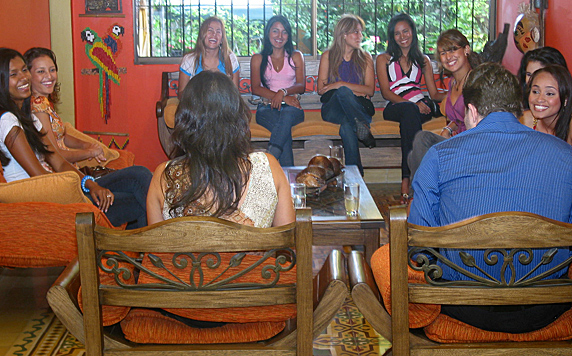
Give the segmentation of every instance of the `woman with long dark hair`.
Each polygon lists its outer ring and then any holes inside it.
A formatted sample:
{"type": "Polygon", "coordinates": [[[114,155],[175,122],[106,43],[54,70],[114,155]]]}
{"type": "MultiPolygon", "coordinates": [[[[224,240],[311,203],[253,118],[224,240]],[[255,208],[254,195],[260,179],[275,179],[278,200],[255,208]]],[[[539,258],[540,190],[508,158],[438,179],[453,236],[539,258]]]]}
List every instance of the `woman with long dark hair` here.
{"type": "Polygon", "coordinates": [[[526,94],[531,113],[533,117],[533,129],[542,132],[553,135],[572,144],[571,130],[570,129],[572,113],[572,77],[567,68],[559,65],[550,65],[539,69],[534,72],[531,77],[526,94]]]}
{"type": "Polygon", "coordinates": [[[374,112],[374,108],[370,98],[374,95],[375,83],[372,56],[361,48],[361,43],[363,38],[364,22],[360,17],[348,14],[341,17],[334,30],[333,42],[329,49],[322,54],[319,67],[318,80],[318,93],[322,95],[321,100],[322,104],[321,113],[323,120],[340,125],[339,134],[343,142],[345,162],[346,165],[356,165],[363,176],[364,173],[359,150],[358,139],[367,147],[375,147],[375,140],[370,130],[370,126],[374,112]]]}
{"type": "MultiPolygon", "coordinates": [[[[31,112],[31,76],[23,57],[20,53],[12,49],[0,48],[0,151],[6,153],[10,163],[4,166],[4,177],[8,182],[54,172],[75,171],[81,178],[81,188],[86,194],[107,216],[113,225],[118,226],[124,223],[128,223],[128,228],[138,228],[146,225],[146,215],[145,206],[137,202],[135,196],[127,190],[120,189],[122,185],[132,185],[131,181],[123,180],[112,188],[102,187],[93,177],[85,176],[61,156],[46,135],[46,130],[41,123],[31,112]]],[[[138,187],[144,191],[148,187],[151,176],[149,175],[146,187],[138,187]]]]}
{"type": "Polygon", "coordinates": [[[437,106],[432,100],[425,98],[420,88],[423,76],[431,99],[441,101],[446,94],[438,92],[434,81],[431,63],[429,58],[421,52],[418,41],[416,25],[410,16],[401,12],[389,21],[387,33],[388,42],[387,51],[379,55],[376,60],[377,77],[382,95],[389,102],[383,111],[384,119],[400,123],[400,129],[402,156],[402,182],[401,191],[403,203],[407,203],[409,198],[410,172],[407,162],[407,158],[412,148],[412,144],[416,133],[422,130],[422,124],[432,118],[437,112],[437,106]]]}
{"type": "Polygon", "coordinates": [[[293,126],[304,121],[304,114],[297,97],[305,92],[305,68],[303,55],[300,51],[294,50],[292,39],[292,28],[287,18],[281,15],[276,15],[269,19],[265,27],[263,45],[261,53],[253,55],[251,59],[251,86],[252,94],[262,97],[264,101],[258,105],[256,113],[256,122],[271,131],[271,136],[269,141],[268,152],[275,156],[282,166],[294,166],[291,130],[293,126]]]}
{"type": "Polygon", "coordinates": [[[288,182],[278,162],[271,154],[251,151],[249,126],[250,112],[236,88],[227,76],[218,72],[204,71],[193,77],[185,88],[175,115],[175,128],[172,136],[175,147],[175,158],[158,166],[154,174],[148,196],[147,207],[149,224],[176,217],[192,215],[213,216],[257,227],[266,227],[286,224],[295,221],[295,216],[288,182]]]}
{"type": "Polygon", "coordinates": [[[204,70],[215,71],[219,71],[229,76],[237,87],[239,86],[240,69],[237,57],[229,48],[223,19],[213,16],[204,20],[200,26],[197,40],[194,48],[187,54],[183,58],[179,70],[179,98],[181,98],[183,90],[190,79],[195,75],[204,70]]]}

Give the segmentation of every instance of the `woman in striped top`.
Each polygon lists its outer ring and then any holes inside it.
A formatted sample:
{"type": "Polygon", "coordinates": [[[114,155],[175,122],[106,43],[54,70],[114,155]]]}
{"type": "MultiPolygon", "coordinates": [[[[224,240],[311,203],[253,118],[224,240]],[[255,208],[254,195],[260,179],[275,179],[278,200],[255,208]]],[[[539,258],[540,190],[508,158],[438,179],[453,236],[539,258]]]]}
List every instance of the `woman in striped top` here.
{"type": "Polygon", "coordinates": [[[423,75],[431,98],[440,102],[446,95],[438,92],[434,81],[432,68],[429,58],[421,53],[418,43],[416,26],[411,17],[404,12],[395,16],[389,21],[387,34],[388,40],[387,51],[376,58],[376,67],[378,80],[382,95],[389,102],[384,111],[384,119],[400,123],[400,128],[402,155],[402,203],[407,203],[409,198],[410,172],[407,162],[407,157],[412,148],[413,139],[416,133],[422,129],[422,124],[431,119],[436,110],[436,105],[430,100],[425,98],[420,88],[423,75]]]}

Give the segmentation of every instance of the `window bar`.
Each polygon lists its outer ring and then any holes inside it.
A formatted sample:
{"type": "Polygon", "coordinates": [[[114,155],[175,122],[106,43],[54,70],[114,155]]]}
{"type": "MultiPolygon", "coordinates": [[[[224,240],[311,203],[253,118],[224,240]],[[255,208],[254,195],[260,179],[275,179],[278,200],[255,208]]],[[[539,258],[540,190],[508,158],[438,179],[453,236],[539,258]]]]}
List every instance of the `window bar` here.
{"type": "Polygon", "coordinates": [[[247,4],[247,41],[246,43],[247,47],[247,51],[246,55],[248,56],[250,52],[250,11],[250,1],[248,1],[247,4]]]}
{"type": "Polygon", "coordinates": [[[231,45],[233,48],[234,40],[234,2],[231,0],[230,7],[230,22],[230,35],[231,33],[230,40],[231,45]]]}
{"type": "MultiPolygon", "coordinates": [[[[296,0],[296,20],[297,18],[296,25],[296,49],[300,48],[299,47],[299,37],[300,32],[299,25],[300,21],[298,21],[299,17],[299,10],[300,4],[299,0],[296,0]]],[[[282,4],[282,1],[279,2],[282,4]]]]}
{"type": "Polygon", "coordinates": [[[149,44],[150,48],[150,52],[149,54],[152,58],[153,54],[153,30],[152,13],[151,0],[148,0],[147,2],[149,11],[147,11],[148,15],[149,40],[150,42],[149,44]]]}
{"type": "Polygon", "coordinates": [[[179,6],[180,8],[180,14],[179,18],[180,22],[180,26],[182,34],[182,43],[180,44],[181,48],[181,53],[183,56],[184,52],[185,34],[186,31],[184,30],[185,20],[184,22],[185,16],[184,5],[184,1],[182,1],[179,6]]]}
{"type": "Polygon", "coordinates": [[[163,40],[162,42],[162,46],[161,51],[167,55],[168,57],[168,53],[166,44],[168,43],[169,37],[169,33],[168,8],[168,4],[167,0],[165,0],[164,3],[164,12],[163,10],[164,16],[165,31],[164,33],[166,37],[164,42],[163,40]]]}
{"type": "Polygon", "coordinates": [[[475,0],[472,0],[472,9],[471,14],[472,12],[471,27],[471,42],[474,43],[475,41],[475,35],[474,31],[475,23],[475,12],[474,14],[475,8],[475,0]]]}
{"type": "Polygon", "coordinates": [[[426,53],[427,51],[427,31],[426,12],[426,3],[424,0],[423,5],[423,53],[426,53]]]}
{"type": "Polygon", "coordinates": [[[456,12],[455,15],[455,28],[458,28],[459,11],[459,0],[456,0],[455,3],[456,12]]]}

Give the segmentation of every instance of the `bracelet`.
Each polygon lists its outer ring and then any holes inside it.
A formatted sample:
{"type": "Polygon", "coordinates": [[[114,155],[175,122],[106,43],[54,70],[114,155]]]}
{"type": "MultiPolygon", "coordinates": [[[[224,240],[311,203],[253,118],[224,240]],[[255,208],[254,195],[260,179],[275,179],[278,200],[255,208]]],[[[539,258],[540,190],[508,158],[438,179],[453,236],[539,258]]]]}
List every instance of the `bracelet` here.
{"type": "Polygon", "coordinates": [[[453,136],[453,131],[449,126],[445,126],[442,131],[446,130],[451,134],[449,135],[453,136]]]}
{"type": "Polygon", "coordinates": [[[85,175],[81,180],[81,188],[83,192],[88,193],[90,192],[90,189],[86,187],[86,184],[87,180],[95,181],[95,179],[93,176],[85,175]]]}
{"type": "Polygon", "coordinates": [[[285,97],[286,95],[287,97],[288,93],[287,89],[283,88],[280,89],[284,94],[285,97]]]}

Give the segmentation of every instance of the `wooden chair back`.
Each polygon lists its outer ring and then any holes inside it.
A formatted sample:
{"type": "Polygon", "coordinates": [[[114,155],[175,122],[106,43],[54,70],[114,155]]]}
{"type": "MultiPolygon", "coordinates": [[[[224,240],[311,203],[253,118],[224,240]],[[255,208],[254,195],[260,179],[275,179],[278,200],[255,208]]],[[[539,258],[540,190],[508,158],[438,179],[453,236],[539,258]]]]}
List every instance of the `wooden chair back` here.
{"type": "MultiPolygon", "coordinates": [[[[408,302],[434,304],[477,305],[507,305],[542,304],[572,302],[572,281],[568,279],[543,279],[527,276],[520,280],[515,280],[511,276],[505,280],[480,279],[476,281],[467,282],[443,283],[437,277],[441,267],[429,259],[411,259],[422,251],[425,255],[432,255],[442,261],[438,249],[443,248],[466,249],[480,249],[493,253],[494,249],[501,250],[510,249],[511,253],[498,258],[497,265],[505,265],[509,272],[522,254],[528,256],[538,251],[530,249],[549,249],[544,255],[547,259],[554,248],[572,246],[572,224],[563,223],[529,213],[519,212],[502,212],[479,216],[453,224],[441,227],[423,227],[407,223],[407,217],[405,208],[391,208],[389,224],[392,307],[391,321],[393,349],[393,355],[410,355],[411,339],[409,325],[408,302]],[[427,284],[416,284],[408,283],[407,265],[412,268],[424,272],[427,284]]],[[[559,271],[565,273],[572,259],[570,258],[543,274],[548,276],[559,271]]],[[[470,264],[472,260],[469,253],[465,260],[470,264]]],[[[434,351],[445,353],[445,347],[434,351]]],[[[540,346],[537,351],[539,355],[543,352],[540,346]]],[[[485,350],[481,349],[477,353],[485,354],[485,350]]],[[[483,265],[485,261],[475,261],[483,265]]],[[[467,266],[457,266],[462,270],[467,266]]],[[[455,354],[462,354],[457,349],[455,354]]],[[[503,253],[495,253],[499,257],[503,253]]]]}
{"type": "MultiPolygon", "coordinates": [[[[163,308],[219,308],[284,304],[295,303],[297,308],[295,350],[264,349],[260,343],[252,343],[253,351],[248,351],[249,345],[180,345],[154,346],[151,351],[144,346],[130,350],[156,355],[171,351],[180,353],[182,349],[193,350],[192,354],[201,354],[201,349],[205,348],[204,354],[230,355],[245,354],[274,354],[311,355],[313,334],[312,233],[310,209],[298,209],[296,222],[285,226],[263,229],[246,226],[211,217],[188,217],[169,220],[140,229],[128,231],[118,231],[96,226],[91,213],[77,215],[76,223],[84,314],[84,326],[87,355],[103,355],[104,351],[101,305],[163,308]],[[267,256],[286,251],[291,255],[292,263],[286,261],[286,254],[276,258],[287,267],[294,263],[296,267],[296,284],[280,284],[279,276],[275,282],[264,286],[258,283],[242,284],[240,288],[224,283],[215,287],[196,285],[188,282],[138,286],[112,286],[99,284],[99,270],[103,268],[118,276],[125,272],[115,262],[119,261],[140,267],[140,261],[125,254],[121,251],[134,251],[140,253],[185,253],[178,258],[192,264],[191,256],[197,257],[203,253],[209,253],[211,257],[224,252],[236,253],[238,264],[241,252],[256,251],[266,251],[261,258],[262,264],[267,256]]],[[[154,261],[155,266],[163,265],[161,261],[154,261]]],[[[281,267],[277,267],[276,275],[280,275],[281,267]]],[[[274,269],[279,263],[270,266],[274,269]]]]}

